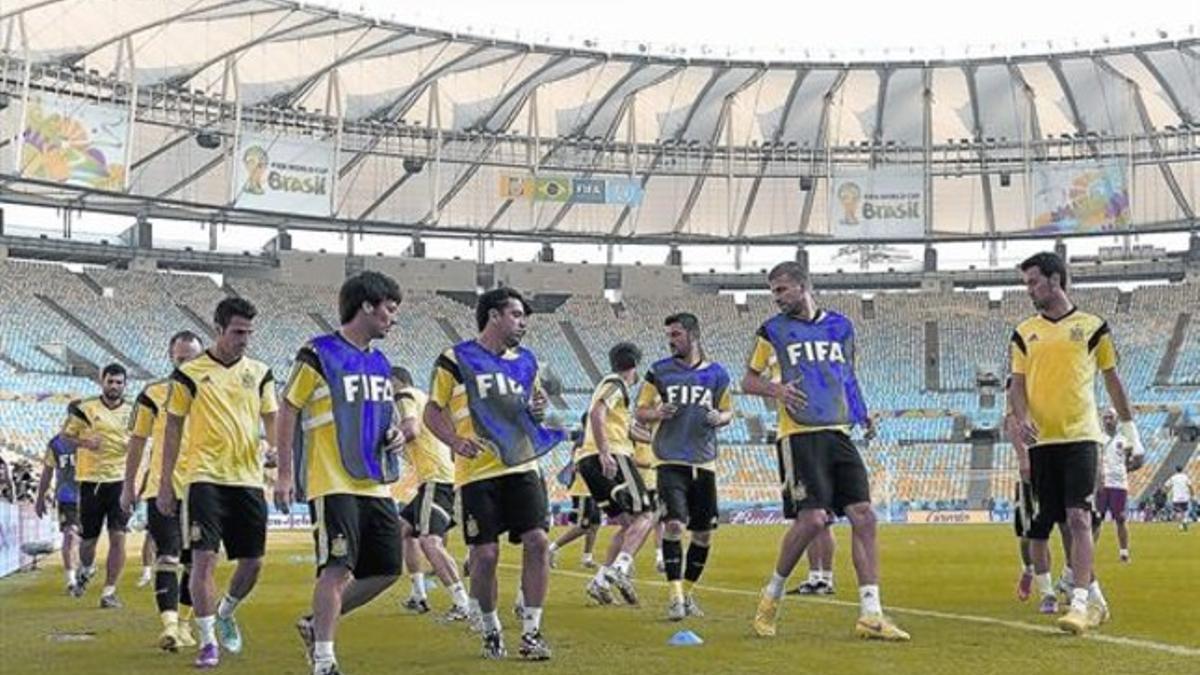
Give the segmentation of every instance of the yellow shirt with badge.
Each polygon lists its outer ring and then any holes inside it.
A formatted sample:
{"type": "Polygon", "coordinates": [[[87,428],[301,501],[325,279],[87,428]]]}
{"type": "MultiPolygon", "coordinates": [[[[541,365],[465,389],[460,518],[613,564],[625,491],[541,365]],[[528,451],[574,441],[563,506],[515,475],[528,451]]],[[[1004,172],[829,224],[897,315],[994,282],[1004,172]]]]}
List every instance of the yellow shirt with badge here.
{"type": "Polygon", "coordinates": [[[329,387],[318,356],[311,346],[306,344],[298,352],[287,384],[283,392],[284,400],[299,410],[306,460],[306,495],[309,500],[331,494],[342,494],[371,497],[388,498],[392,495],[389,485],[368,479],[356,479],[348,474],[342,462],[329,387]]]}
{"type": "MultiPolygon", "coordinates": [[[[636,406],[640,408],[655,408],[664,402],[656,386],[649,382],[644,382],[638,394],[636,406]]],[[[654,465],[679,465],[696,467],[710,471],[716,472],[716,461],[697,465],[681,461],[668,461],[658,460],[656,455],[654,465]]],[[[727,387],[718,402],[715,409],[721,412],[730,412],[733,408],[733,403],[731,391],[732,387],[727,387]]],[[[702,367],[709,362],[700,362],[697,367],[702,367]]],[[[658,425],[656,424],[653,430],[657,433],[658,425]]]]}
{"type": "MultiPolygon", "coordinates": [[[[163,441],[167,417],[166,406],[171,384],[169,378],[148,384],[137,397],[129,429],[132,437],[147,439],[143,463],[149,465],[140,498],[146,499],[156,498],[161,481],[163,441]]],[[[182,496],[184,486],[183,479],[186,474],[188,442],[185,428],[181,441],[172,483],[177,497],[182,496]]]]}
{"type": "Polygon", "coordinates": [[[128,401],[123,398],[116,407],[109,407],[100,396],[71,402],[68,407],[68,415],[61,432],[66,436],[78,439],[97,437],[100,442],[99,448],[94,450],[79,446],[76,452],[76,482],[106,483],[121,482],[124,476],[124,466],[127,449],[129,418],[132,409],[128,401]]]}
{"type": "Polygon", "coordinates": [[[207,351],[177,368],[171,375],[172,382],[166,408],[171,415],[186,418],[184,428],[189,440],[189,461],[183,481],[185,485],[200,482],[231,486],[263,487],[263,465],[259,450],[261,415],[277,412],[278,405],[272,373],[266,364],[245,356],[231,363],[223,363],[207,351]]]}
{"type": "MultiPolygon", "coordinates": [[[[448,412],[458,436],[469,438],[477,438],[469,409],[466,389],[454,350],[450,348],[444,351],[435,362],[430,400],[448,412]]],[[[512,467],[506,466],[499,456],[491,452],[481,451],[476,457],[470,458],[455,455],[455,482],[457,486],[505,475],[540,470],[536,460],[512,467]]],[[[509,351],[504,358],[516,358],[516,353],[509,351]]],[[[535,377],[535,389],[540,388],[540,379],[535,377]]]]}
{"type": "Polygon", "coordinates": [[[429,396],[415,387],[407,387],[396,392],[396,404],[401,419],[416,418],[420,430],[416,438],[405,445],[405,453],[409,463],[416,473],[416,480],[420,483],[433,482],[455,484],[455,466],[451,450],[433,435],[423,422],[423,413],[429,396]]]}
{"type": "MultiPolygon", "coordinates": [[[[775,348],[760,330],[755,339],[754,346],[746,367],[749,373],[763,377],[775,383],[783,379],[775,348]]],[[[801,424],[790,415],[782,401],[776,401],[778,427],[777,438],[782,439],[792,435],[830,430],[839,431],[848,435],[851,429],[844,425],[809,426],[801,424]]],[[[819,311],[816,320],[820,320],[821,315],[819,311]]]]}
{"type": "Polygon", "coordinates": [[[590,411],[598,403],[602,403],[606,410],[604,425],[609,449],[612,454],[631,456],[633,452],[632,442],[629,438],[629,432],[631,417],[629,408],[630,400],[627,386],[618,374],[610,374],[602,379],[595,389],[588,406],[589,422],[585,426],[584,441],[576,457],[576,461],[591,456],[600,454],[594,431],[590,422],[590,411]]]}
{"type": "Polygon", "coordinates": [[[1094,391],[1094,382],[1096,370],[1107,371],[1117,366],[1118,356],[1107,324],[1100,316],[1073,309],[1058,320],[1051,320],[1039,314],[1025,320],[1018,325],[1011,338],[1010,349],[1013,374],[1025,375],[1025,390],[1030,418],[1038,432],[1038,445],[1087,441],[1101,442],[1102,437],[1094,391]]]}

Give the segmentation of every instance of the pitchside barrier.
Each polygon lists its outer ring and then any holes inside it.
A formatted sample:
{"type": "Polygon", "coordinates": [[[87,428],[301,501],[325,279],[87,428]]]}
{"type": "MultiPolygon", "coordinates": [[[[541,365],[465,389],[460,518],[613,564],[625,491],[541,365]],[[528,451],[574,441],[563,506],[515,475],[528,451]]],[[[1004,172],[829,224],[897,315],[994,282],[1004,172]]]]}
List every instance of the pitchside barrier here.
{"type": "Polygon", "coordinates": [[[6,502],[0,502],[0,578],[9,575],[32,564],[33,558],[22,552],[23,545],[36,542],[47,542],[56,548],[59,540],[55,517],[37,518],[32,504],[13,504],[6,502]]]}

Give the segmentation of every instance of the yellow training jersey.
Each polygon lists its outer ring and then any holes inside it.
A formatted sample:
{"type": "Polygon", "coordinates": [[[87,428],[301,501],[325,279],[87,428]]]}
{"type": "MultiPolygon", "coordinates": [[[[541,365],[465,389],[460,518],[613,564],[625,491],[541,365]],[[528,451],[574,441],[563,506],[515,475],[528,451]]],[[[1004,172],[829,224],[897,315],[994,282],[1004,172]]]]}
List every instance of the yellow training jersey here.
{"type": "MultiPolygon", "coordinates": [[[[747,364],[747,370],[751,373],[775,382],[781,381],[782,377],[775,348],[764,335],[760,334],[755,337],[754,346],[747,364]]],[[[777,434],[780,439],[793,435],[828,430],[834,430],[849,434],[850,428],[844,425],[824,426],[811,426],[800,424],[787,411],[782,401],[776,401],[779,428],[777,434]]]]}
{"type": "Polygon", "coordinates": [[[656,467],[658,463],[650,443],[638,442],[633,442],[634,449],[633,457],[645,486],[649,490],[655,490],[657,475],[656,467]]]}
{"type": "Polygon", "coordinates": [[[396,392],[398,412],[401,420],[415,418],[420,429],[417,437],[405,445],[405,453],[416,474],[416,479],[419,483],[434,482],[453,484],[455,479],[455,467],[452,453],[448,447],[436,438],[423,422],[423,414],[428,398],[424,392],[414,387],[407,387],[396,392]]]}
{"type": "Polygon", "coordinates": [[[278,406],[272,373],[264,363],[245,356],[231,363],[223,363],[207,352],[178,367],[171,375],[172,382],[166,410],[172,415],[186,418],[184,428],[189,440],[189,459],[184,480],[185,485],[198,482],[235,486],[263,487],[263,462],[258,448],[263,415],[277,412],[278,406]]]}
{"type": "Polygon", "coordinates": [[[611,453],[629,456],[633,451],[632,442],[629,438],[630,416],[630,399],[627,386],[618,374],[610,374],[602,379],[593,392],[588,408],[587,422],[584,429],[584,442],[577,455],[576,460],[598,454],[599,450],[594,431],[590,422],[590,411],[598,403],[602,403],[606,410],[604,425],[609,449],[611,453]]]}
{"type": "Polygon", "coordinates": [[[305,451],[305,491],[308,499],[313,500],[324,495],[339,494],[387,498],[391,495],[389,485],[368,479],[356,479],[348,474],[342,462],[333,409],[332,397],[318,356],[311,346],[306,344],[297,353],[291,374],[283,393],[284,400],[299,411],[305,451]]]}
{"type": "Polygon", "coordinates": [[[568,496],[575,497],[590,497],[591,493],[578,468],[577,463],[581,457],[581,447],[578,446],[573,449],[572,456],[572,463],[576,463],[576,468],[573,475],[573,480],[568,490],[568,496]]]}
{"type": "MultiPolygon", "coordinates": [[[[470,413],[466,389],[454,350],[450,347],[438,357],[434,368],[433,383],[430,400],[448,411],[455,426],[456,434],[462,437],[477,438],[470,413]]],[[[537,460],[511,467],[505,465],[498,455],[482,450],[475,458],[455,456],[455,481],[458,486],[503,475],[539,470],[537,460]]],[[[504,358],[516,358],[515,352],[509,352],[504,358]]],[[[535,388],[540,388],[540,380],[535,380],[535,388]]]]}
{"type": "Polygon", "coordinates": [[[112,408],[99,396],[71,402],[68,407],[68,416],[62,428],[63,435],[77,439],[99,437],[100,447],[94,450],[79,446],[76,452],[76,480],[80,482],[102,483],[119,482],[123,480],[127,448],[129,419],[132,408],[127,400],[122,399],[112,408]]]}
{"type": "Polygon", "coordinates": [[[1096,315],[1072,309],[1068,314],[1055,321],[1039,315],[1027,319],[1018,325],[1011,338],[1012,373],[1025,376],[1025,389],[1030,418],[1038,430],[1038,445],[1081,441],[1100,441],[1102,437],[1094,393],[1094,377],[1097,369],[1104,371],[1117,367],[1117,354],[1107,323],[1096,315]]]}
{"type": "MultiPolygon", "coordinates": [[[[143,461],[148,467],[141,499],[152,499],[156,497],[160,486],[163,458],[163,441],[167,417],[166,406],[171,384],[169,378],[148,384],[137,397],[130,423],[131,436],[148,440],[144,448],[143,461]]],[[[172,482],[176,496],[181,498],[183,494],[183,479],[186,474],[187,450],[188,449],[186,428],[181,439],[172,482]]]]}

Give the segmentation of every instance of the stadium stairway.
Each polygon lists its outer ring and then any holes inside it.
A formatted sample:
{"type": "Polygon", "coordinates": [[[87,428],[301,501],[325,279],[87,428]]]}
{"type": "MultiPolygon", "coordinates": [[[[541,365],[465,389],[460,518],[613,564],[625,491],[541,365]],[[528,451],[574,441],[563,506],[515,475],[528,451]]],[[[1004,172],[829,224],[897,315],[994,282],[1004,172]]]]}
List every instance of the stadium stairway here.
{"type": "Polygon", "coordinates": [[[327,333],[332,333],[336,331],[336,329],[322,314],[315,312],[309,312],[308,315],[321,329],[327,333]]]}
{"type": "Polygon", "coordinates": [[[597,384],[603,377],[602,373],[586,348],[572,322],[567,320],[558,322],[561,329],[578,360],[593,383],[597,384]]]}
{"type": "Polygon", "coordinates": [[[926,321],[924,326],[925,340],[925,347],[924,352],[925,356],[924,383],[925,389],[929,391],[941,391],[940,356],[940,339],[937,321],[926,321]]]}
{"type": "Polygon", "coordinates": [[[1139,498],[1144,499],[1149,498],[1175,471],[1176,466],[1187,466],[1196,449],[1198,444],[1196,440],[1189,441],[1179,440],[1174,445],[1164,461],[1160,464],[1156,473],[1153,478],[1146,486],[1139,498]]]}
{"type": "Polygon", "coordinates": [[[154,375],[138,362],[90,327],[71,312],[51,298],[38,292],[35,297],[73,326],[85,334],[100,346],[128,367],[133,378],[146,380],[153,379],[154,375]]]}
{"type": "Polygon", "coordinates": [[[450,321],[443,316],[436,317],[436,322],[448,338],[450,340],[450,344],[455,345],[463,341],[464,339],[450,321]]]}
{"type": "Polygon", "coordinates": [[[992,496],[991,481],[991,475],[994,464],[995,447],[993,441],[980,439],[972,442],[970,470],[967,494],[969,508],[981,509],[985,507],[988,498],[992,496]]]}
{"type": "Polygon", "coordinates": [[[1163,357],[1158,367],[1154,380],[1155,385],[1161,386],[1170,385],[1180,349],[1184,342],[1188,327],[1191,321],[1191,313],[1184,312],[1178,315],[1173,330],[1163,357]]]}
{"type": "Polygon", "coordinates": [[[0,362],[12,369],[18,375],[27,373],[27,369],[19,363],[14,360],[6,354],[0,351],[0,362]]]}

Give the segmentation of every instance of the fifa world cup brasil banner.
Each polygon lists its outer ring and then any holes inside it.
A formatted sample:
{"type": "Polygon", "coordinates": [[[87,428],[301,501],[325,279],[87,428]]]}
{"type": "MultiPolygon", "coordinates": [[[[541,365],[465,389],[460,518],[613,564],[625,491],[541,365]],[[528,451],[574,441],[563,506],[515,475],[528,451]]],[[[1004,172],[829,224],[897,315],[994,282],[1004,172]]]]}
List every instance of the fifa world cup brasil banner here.
{"type": "Polygon", "coordinates": [[[924,181],[921,172],[887,169],[840,170],[832,177],[830,197],[828,201],[828,214],[832,235],[836,238],[878,239],[920,237],[924,235],[924,181]]]}
{"type": "Polygon", "coordinates": [[[100,190],[125,191],[128,164],[129,108],[36,92],[30,94],[24,119],[17,159],[18,171],[22,177],[100,190]]]}
{"type": "Polygon", "coordinates": [[[326,217],[332,215],[335,150],[332,143],[307,138],[289,137],[275,133],[256,133],[244,132],[240,138],[234,159],[232,202],[236,207],[326,217]]]}
{"type": "Polygon", "coordinates": [[[1033,168],[1033,228],[1042,231],[1090,231],[1114,229],[1130,225],[1131,217],[1129,187],[1125,167],[1119,162],[1103,163],[1078,163],[1054,166],[1039,165],[1033,168]]]}
{"type": "Polygon", "coordinates": [[[526,199],[537,202],[570,202],[584,204],[614,204],[634,206],[640,205],[643,195],[642,185],[636,179],[622,178],[574,178],[559,176],[537,177],[502,175],[499,182],[499,196],[504,199],[526,199]]]}

